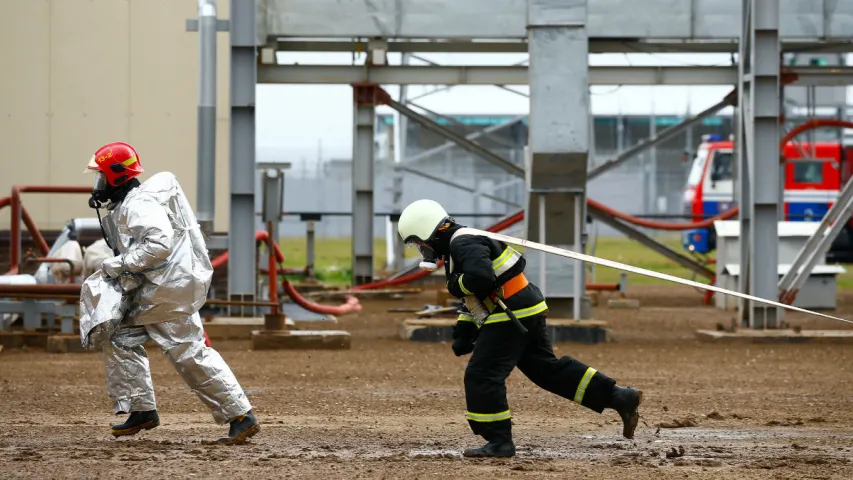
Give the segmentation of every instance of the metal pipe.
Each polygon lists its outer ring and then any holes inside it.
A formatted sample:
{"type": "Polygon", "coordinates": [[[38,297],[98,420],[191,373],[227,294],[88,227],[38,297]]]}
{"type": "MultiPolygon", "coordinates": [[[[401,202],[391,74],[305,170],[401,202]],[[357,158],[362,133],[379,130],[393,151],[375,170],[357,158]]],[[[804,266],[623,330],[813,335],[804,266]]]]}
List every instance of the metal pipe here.
{"type": "Polygon", "coordinates": [[[216,0],[198,0],[199,42],[199,81],[197,167],[197,204],[196,213],[202,231],[209,235],[213,233],[214,213],[215,204],[216,136],[217,51],[217,23],[216,0]]]}
{"type": "Polygon", "coordinates": [[[81,291],[81,284],[35,284],[31,285],[11,284],[0,284],[0,296],[13,296],[16,294],[46,294],[69,295],[75,295],[79,296],[81,291]]]}
{"type": "MultiPolygon", "coordinates": [[[[314,271],[315,273],[315,223],[312,219],[306,222],[306,276],[308,280],[314,280],[315,278],[314,271]]],[[[396,235],[395,231],[394,235],[396,235]]]]}
{"type": "Polygon", "coordinates": [[[17,273],[20,266],[22,245],[20,227],[21,229],[21,211],[20,190],[18,186],[12,187],[11,206],[12,211],[10,229],[10,268],[9,273],[17,273]]]}
{"type": "Polygon", "coordinates": [[[274,306],[273,302],[249,301],[239,301],[219,300],[211,299],[206,301],[205,305],[232,306],[256,306],[254,307],[274,306]]]}
{"type": "Polygon", "coordinates": [[[13,274],[18,272],[21,260],[22,243],[21,230],[21,223],[22,219],[28,228],[29,232],[45,255],[49,252],[49,247],[29,214],[22,205],[20,197],[21,193],[80,193],[91,194],[91,188],[79,186],[37,186],[13,186],[7,203],[5,198],[0,200],[0,209],[8,204],[12,209],[12,217],[10,227],[10,269],[8,273],[13,274]]]}
{"type": "MultiPolygon", "coordinates": [[[[574,267],[574,289],[573,312],[573,319],[578,322],[581,318],[581,305],[582,301],[584,284],[582,280],[583,270],[584,266],[582,261],[576,259],[574,267]]],[[[581,244],[582,240],[581,230],[582,226],[583,210],[583,199],[582,195],[575,195],[574,200],[574,245],[576,253],[583,253],[581,244]]],[[[543,256],[545,252],[540,252],[543,256]]]]}
{"type": "Polygon", "coordinates": [[[70,259],[64,258],[35,257],[30,257],[26,259],[25,258],[24,263],[66,263],[69,267],[69,278],[72,283],[75,282],[74,267],[74,263],[70,259]]]}
{"type": "Polygon", "coordinates": [[[45,256],[49,254],[50,248],[47,242],[36,225],[33,219],[30,215],[25,206],[21,205],[21,216],[26,227],[37,247],[41,252],[45,256]]]}

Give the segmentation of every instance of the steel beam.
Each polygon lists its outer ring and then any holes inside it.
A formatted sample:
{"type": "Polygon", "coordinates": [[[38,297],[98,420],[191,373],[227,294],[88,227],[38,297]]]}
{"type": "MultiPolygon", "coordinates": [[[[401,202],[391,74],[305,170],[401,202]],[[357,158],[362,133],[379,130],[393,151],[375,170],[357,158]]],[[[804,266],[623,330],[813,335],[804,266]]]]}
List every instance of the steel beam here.
{"type": "Polygon", "coordinates": [[[387,105],[419,124],[426,129],[438,134],[450,140],[471,153],[478,156],[511,174],[522,177],[524,176],[524,169],[495,154],[476,143],[471,141],[430,119],[418,113],[406,106],[389,98],[387,105]]]}
{"type": "MultiPolygon", "coordinates": [[[[778,271],[778,222],[780,210],[779,193],[781,173],[779,158],[780,126],[780,47],[779,42],[780,0],[750,0],[750,15],[743,15],[747,20],[749,67],[747,79],[750,83],[746,124],[746,136],[747,156],[749,164],[750,201],[744,208],[750,208],[749,257],[749,282],[751,295],[765,298],[773,298],[777,295],[778,271]]],[[[749,323],[752,328],[775,328],[777,324],[778,308],[749,302],[749,323]]]]}
{"type": "Polygon", "coordinates": [[[456,183],[446,179],[403,165],[396,165],[395,169],[416,175],[454,188],[474,194],[476,196],[481,196],[484,198],[517,208],[522,206],[518,204],[497,196],[483,192],[478,192],[475,188],[456,183]]]}
{"type": "MultiPolygon", "coordinates": [[[[414,102],[405,102],[401,101],[401,103],[413,106],[434,117],[438,118],[442,118],[455,125],[465,127],[464,123],[456,119],[451,116],[440,114],[414,102]]],[[[482,128],[480,135],[489,139],[493,142],[500,145],[511,149],[519,147],[516,145],[511,142],[499,137],[492,135],[493,131],[486,131],[482,128]]],[[[401,89],[408,88],[405,86],[400,86],[401,89]]],[[[465,138],[471,139],[466,136],[465,138]]],[[[517,122],[512,122],[513,124],[517,122]]]]}
{"type": "Polygon", "coordinates": [[[704,265],[674,250],[650,237],[638,229],[619,220],[607,212],[588,204],[587,207],[588,212],[591,217],[616,230],[629,238],[634,240],[691,271],[710,280],[714,278],[715,273],[704,265]]]}
{"type": "Polygon", "coordinates": [[[374,171],[375,105],[386,102],[379,100],[387,98],[387,94],[375,84],[353,85],[354,99],[354,117],[352,183],[353,194],[352,199],[352,273],[354,286],[373,282],[373,263],[374,253],[373,236],[374,214],[374,171]]]}
{"type": "MultiPolygon", "coordinates": [[[[269,37],[333,38],[342,39],[382,37],[404,39],[423,38],[464,39],[521,40],[527,37],[527,2],[523,0],[266,0],[259,21],[269,37]]],[[[590,3],[586,21],[589,37],[614,41],[665,40],[687,43],[716,40],[730,43],[739,39],[740,0],[600,0],[590,3]]],[[[780,0],[780,27],[782,36],[789,41],[811,42],[820,40],[837,41],[853,41],[853,3],[845,0],[780,0]]],[[[554,1],[553,5],[566,3],[554,1]]]]}
{"type": "Polygon", "coordinates": [[[198,163],[197,174],[197,192],[196,215],[202,231],[209,235],[213,234],[214,228],[216,152],[216,118],[217,70],[216,66],[217,52],[217,13],[215,0],[199,0],[198,16],[199,32],[199,94],[197,127],[198,131],[197,159],[198,163]]]}
{"type": "MultiPolygon", "coordinates": [[[[393,66],[371,67],[363,65],[340,65],[264,64],[259,67],[258,82],[264,84],[343,84],[366,83],[412,85],[529,85],[529,67],[517,65],[497,66],[393,66]]],[[[598,66],[589,68],[589,85],[637,85],[641,86],[668,85],[735,85],[737,81],[737,68],[726,66],[703,66],[699,67],[679,66],[598,66]]],[[[790,67],[785,69],[785,73],[795,74],[798,78],[795,83],[799,85],[844,85],[853,84],[853,67],[790,67]]]]}
{"type": "MultiPolygon", "coordinates": [[[[481,137],[513,125],[523,120],[528,116],[524,115],[520,115],[503,122],[490,126],[476,132],[471,133],[462,137],[467,140],[472,141],[481,137]]],[[[421,152],[407,159],[402,163],[412,164],[433,156],[459,145],[453,141],[448,142],[427,150],[421,152]]]]}
{"type": "Polygon", "coordinates": [[[850,217],[853,212],[853,177],[845,185],[836,201],[824,216],[815,232],[805,243],[792,263],[790,268],[780,280],[777,286],[781,303],[793,304],[797,293],[809,277],[815,265],[822,263],[833,242],[848,223],[850,217]]]}
{"type": "Polygon", "coordinates": [[[591,180],[612,169],[620,165],[645,150],[653,147],[669,140],[702,121],[703,119],[713,115],[722,109],[735,103],[737,96],[735,91],[728,95],[721,101],[696,115],[686,119],[679,123],[666,128],[660,131],[657,135],[639,142],[633,146],[621,152],[615,157],[606,161],[590,170],[588,174],[588,179],[591,180]]]}
{"type": "MultiPolygon", "coordinates": [[[[589,47],[589,54],[636,53],[738,53],[737,38],[712,41],[646,40],[641,41],[629,39],[623,41],[615,40],[590,38],[589,47]]],[[[502,41],[438,41],[431,39],[424,39],[420,41],[408,40],[388,41],[388,51],[396,53],[528,53],[527,39],[502,41]]],[[[277,49],[283,52],[326,52],[359,53],[366,50],[367,42],[355,40],[327,40],[278,38],[277,49]]],[[[853,52],[853,42],[827,42],[817,40],[811,41],[787,41],[782,44],[782,52],[827,53],[846,53],[853,52]]]]}
{"type": "Polygon", "coordinates": [[[229,299],[239,301],[254,301],[257,276],[256,270],[255,213],[255,95],[257,71],[255,30],[256,26],[254,3],[241,0],[230,0],[230,35],[231,51],[230,74],[231,103],[230,122],[230,211],[228,243],[229,249],[228,283],[229,299]]]}

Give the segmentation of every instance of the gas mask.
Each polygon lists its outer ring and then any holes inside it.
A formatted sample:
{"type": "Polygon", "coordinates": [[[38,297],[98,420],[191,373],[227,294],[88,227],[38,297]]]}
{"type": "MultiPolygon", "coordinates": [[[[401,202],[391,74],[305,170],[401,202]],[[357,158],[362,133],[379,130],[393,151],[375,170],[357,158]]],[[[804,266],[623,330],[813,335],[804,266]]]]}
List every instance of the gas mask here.
{"type": "Polygon", "coordinates": [[[108,183],[105,176],[102,172],[95,172],[95,180],[92,193],[89,200],[89,204],[90,208],[97,209],[101,208],[110,201],[110,193],[108,190],[108,183]]]}
{"type": "Polygon", "coordinates": [[[437,270],[438,266],[437,264],[439,260],[438,256],[434,250],[429,245],[421,241],[416,240],[407,242],[407,246],[410,248],[417,248],[423,260],[419,264],[419,268],[426,270],[431,272],[437,270]]]}

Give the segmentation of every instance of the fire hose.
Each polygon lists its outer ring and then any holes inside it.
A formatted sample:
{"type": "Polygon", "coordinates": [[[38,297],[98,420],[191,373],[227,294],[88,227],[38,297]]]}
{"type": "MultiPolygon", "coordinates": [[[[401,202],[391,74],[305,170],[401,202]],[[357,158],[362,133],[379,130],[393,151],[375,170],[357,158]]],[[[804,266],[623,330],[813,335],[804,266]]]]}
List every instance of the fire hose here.
{"type": "Polygon", "coordinates": [[[852,324],[853,321],[805,309],[750,295],[665,274],[593,256],[558,248],[543,244],[486,231],[477,231],[478,234],[506,243],[513,244],[539,251],[620,270],[677,283],[715,292],[734,296],[748,300],[803,313],[852,324]]]}

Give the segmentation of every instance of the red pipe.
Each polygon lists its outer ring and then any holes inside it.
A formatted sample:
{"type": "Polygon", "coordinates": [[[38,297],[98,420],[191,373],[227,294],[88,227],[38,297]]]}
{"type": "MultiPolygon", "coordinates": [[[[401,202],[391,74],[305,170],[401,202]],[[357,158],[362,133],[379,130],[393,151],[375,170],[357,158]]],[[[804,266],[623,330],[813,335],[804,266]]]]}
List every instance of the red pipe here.
{"type": "Polygon", "coordinates": [[[737,206],[714,217],[698,222],[676,223],[653,221],[632,216],[618,211],[596,201],[591,199],[587,199],[587,204],[592,207],[599,209],[615,217],[638,226],[660,230],[675,231],[682,231],[697,228],[707,228],[712,226],[715,221],[720,220],[727,220],[737,215],[740,209],[737,206]]]}
{"type": "Polygon", "coordinates": [[[347,296],[345,304],[338,306],[331,306],[323,305],[308,301],[302,296],[288,280],[283,280],[282,284],[289,297],[302,307],[312,312],[336,315],[340,315],[362,310],[362,307],[357,298],[353,296],[347,296]]]}
{"type": "Polygon", "coordinates": [[[21,205],[21,215],[24,223],[27,227],[28,231],[33,238],[33,240],[36,244],[37,248],[42,252],[42,255],[49,255],[50,248],[47,242],[36,225],[33,219],[30,215],[25,206],[21,205]]]}
{"type": "Polygon", "coordinates": [[[586,290],[591,291],[617,291],[621,288],[619,284],[610,284],[590,283],[586,283],[586,290]]]}
{"type": "MultiPolygon", "coordinates": [[[[290,282],[286,280],[282,280],[282,284],[285,291],[292,300],[302,307],[312,312],[336,315],[340,315],[361,310],[361,306],[357,298],[352,296],[346,297],[346,303],[339,306],[329,306],[310,302],[301,295],[290,282]]],[[[228,261],[228,253],[226,252],[211,260],[214,269],[224,266],[228,261]]],[[[275,254],[275,258],[279,263],[283,262],[285,258],[277,244],[272,243],[272,248],[275,254]]],[[[266,231],[260,230],[256,232],[256,241],[268,241],[269,235],[266,231]]]]}
{"type": "MultiPolygon", "coordinates": [[[[784,150],[785,146],[798,135],[806,131],[822,127],[834,127],[848,129],[853,129],[853,122],[836,119],[811,119],[791,129],[782,139],[780,143],[780,148],[784,150]]],[[[780,155],[780,162],[784,164],[787,160],[784,155],[780,155]]]]}
{"type": "Polygon", "coordinates": [[[19,270],[19,265],[21,234],[21,220],[25,223],[38,248],[47,256],[49,247],[32,218],[22,205],[20,197],[20,193],[91,193],[91,188],[79,186],[12,186],[11,197],[0,199],[0,209],[9,204],[12,208],[12,218],[10,228],[10,267],[9,274],[16,274],[19,270]]]}
{"type": "Polygon", "coordinates": [[[268,222],[267,227],[267,236],[266,240],[268,251],[268,260],[269,266],[268,270],[269,274],[269,301],[275,305],[271,307],[271,313],[274,315],[278,314],[278,277],[276,257],[274,253],[274,247],[275,247],[272,236],[273,224],[272,222],[268,222]]]}

